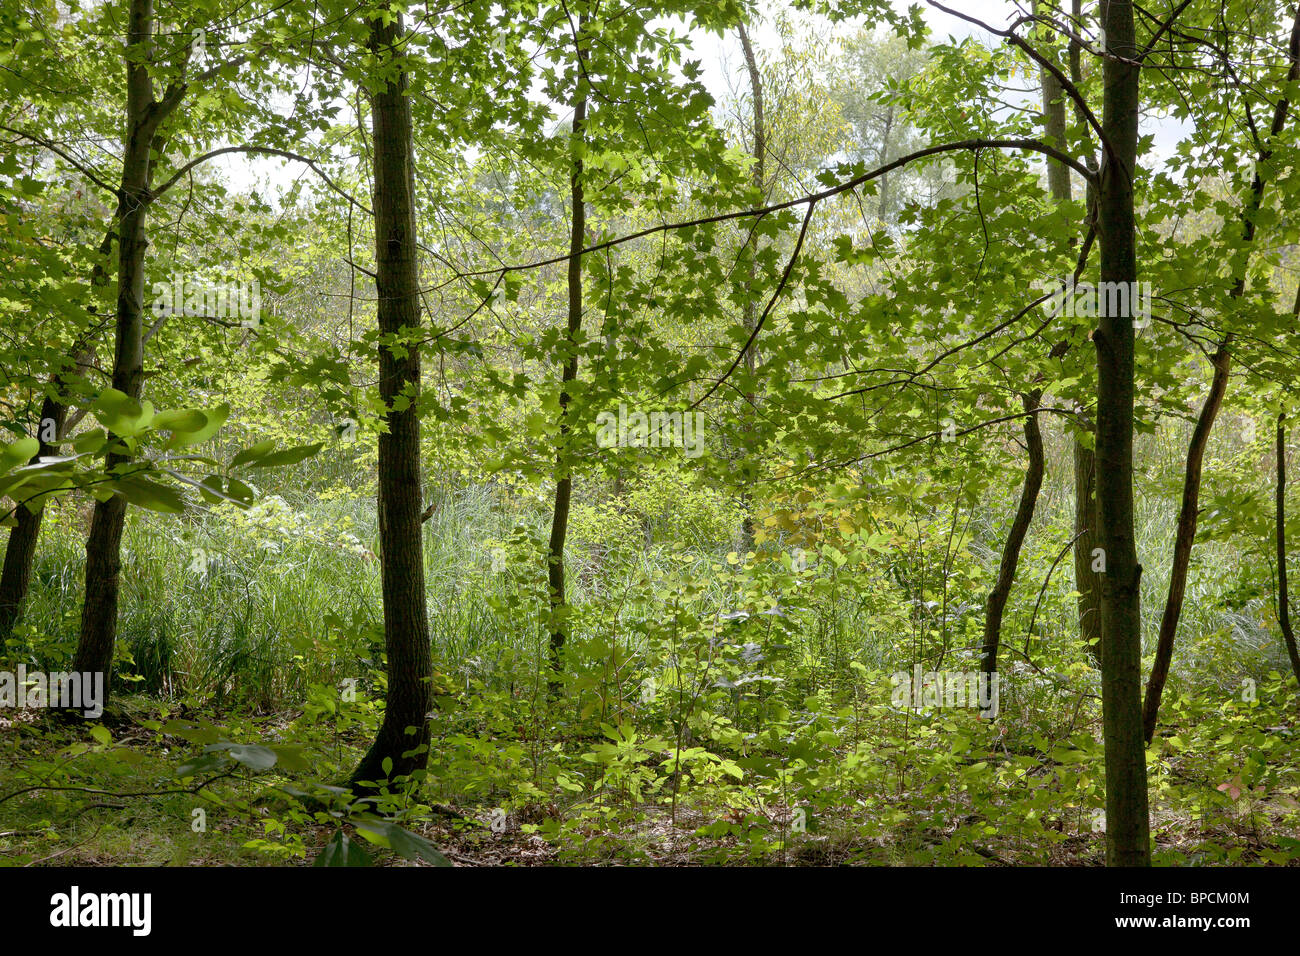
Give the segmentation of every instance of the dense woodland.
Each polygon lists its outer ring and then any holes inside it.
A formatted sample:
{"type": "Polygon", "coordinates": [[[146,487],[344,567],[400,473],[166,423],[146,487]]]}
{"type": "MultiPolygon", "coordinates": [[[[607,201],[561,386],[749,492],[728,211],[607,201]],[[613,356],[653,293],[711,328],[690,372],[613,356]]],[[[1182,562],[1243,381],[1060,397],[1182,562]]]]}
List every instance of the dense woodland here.
{"type": "Polygon", "coordinates": [[[8,864],[463,865],[1300,865],[1300,666],[1288,587],[1300,557],[1300,493],[1292,486],[1300,396],[1300,5],[1262,0],[924,0],[718,0],[467,0],[22,0],[0,6],[0,602],[0,861],[8,864]]]}

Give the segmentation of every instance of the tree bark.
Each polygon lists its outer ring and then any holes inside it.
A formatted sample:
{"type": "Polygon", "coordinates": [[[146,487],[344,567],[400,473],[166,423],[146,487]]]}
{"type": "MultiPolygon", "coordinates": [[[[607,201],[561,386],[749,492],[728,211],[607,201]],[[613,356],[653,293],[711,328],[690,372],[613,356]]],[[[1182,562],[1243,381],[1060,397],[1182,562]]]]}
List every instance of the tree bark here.
{"type": "MultiPolygon", "coordinates": [[[[1104,553],[1101,612],[1103,727],[1106,771],[1106,859],[1110,866],[1148,866],[1150,862],[1147,778],[1142,734],[1140,666],[1141,648],[1140,586],[1141,567],[1136,555],[1133,488],[1134,332],[1131,309],[1124,315],[1103,314],[1093,335],[1098,364],[1096,447],[1099,536],[1104,553]]],[[[1097,215],[1101,281],[1128,284],[1137,281],[1134,194],[1138,133],[1139,80],[1132,5],[1130,0],[1108,0],[1099,10],[1110,56],[1104,58],[1103,136],[1097,215]]]]}
{"type": "MultiPolygon", "coordinates": [[[[127,110],[122,175],[117,216],[119,244],[115,351],[112,387],[138,401],[143,379],[143,324],[147,211],[150,203],[151,159],[155,133],[164,113],[154,99],[149,69],[153,29],[152,0],[130,0],[127,50],[137,52],[136,59],[127,59],[127,110]]],[[[105,700],[111,691],[112,663],[117,623],[121,541],[127,504],[125,498],[116,493],[106,501],[96,502],[86,546],[86,583],[79,639],[73,668],[81,672],[102,673],[105,700]]],[[[110,452],[105,461],[109,471],[130,461],[128,455],[110,452]]]]}
{"type": "MultiPolygon", "coordinates": [[[[556,458],[557,479],[548,552],[548,583],[553,623],[550,638],[550,664],[554,675],[563,671],[563,651],[569,630],[564,615],[567,600],[564,557],[572,487],[572,474],[568,444],[571,431],[568,414],[571,397],[567,387],[578,377],[578,338],[583,316],[583,250],[585,241],[586,215],[582,160],[575,155],[571,172],[571,229],[567,270],[567,332],[565,341],[568,352],[561,376],[559,439],[556,458]]],[[[575,97],[572,130],[573,143],[579,144],[584,141],[588,101],[584,80],[579,69],[578,91],[575,97]]],[[[585,57],[582,38],[587,19],[585,15],[579,19],[576,55],[581,62],[585,57]]],[[[554,695],[559,691],[558,681],[552,678],[549,691],[554,695]]]]}
{"type": "MultiPolygon", "coordinates": [[[[351,777],[352,789],[364,792],[366,783],[409,776],[427,766],[432,667],[426,602],[421,514],[423,503],[420,463],[420,354],[411,334],[420,324],[412,123],[405,68],[372,93],[373,200],[376,260],[377,320],[381,338],[378,352],[380,397],[385,408],[378,446],[378,509],[384,626],[388,681],[384,715],[377,737],[351,777]]],[[[378,56],[391,57],[405,32],[401,15],[394,11],[390,22],[377,18],[370,22],[369,49],[378,56]]]]}
{"type": "Polygon", "coordinates": [[[1021,549],[1033,516],[1044,473],[1044,451],[1037,415],[1041,391],[1035,391],[1021,396],[1027,414],[1023,425],[1028,456],[1028,465],[1017,510],[1003,548],[997,581],[987,600],[981,663],[981,671],[989,675],[996,672],[1001,627],[1004,611],[1014,581],[1021,549]]]}

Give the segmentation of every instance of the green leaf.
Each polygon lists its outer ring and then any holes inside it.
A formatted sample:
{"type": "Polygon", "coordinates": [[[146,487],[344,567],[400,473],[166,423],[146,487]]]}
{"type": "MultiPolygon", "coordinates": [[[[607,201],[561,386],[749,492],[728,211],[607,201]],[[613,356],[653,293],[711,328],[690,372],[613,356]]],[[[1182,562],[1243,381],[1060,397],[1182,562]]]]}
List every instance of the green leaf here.
{"type": "Polygon", "coordinates": [[[209,504],[215,505],[225,500],[223,492],[223,484],[221,475],[212,474],[203,479],[199,486],[200,496],[209,504]]]}
{"type": "Polygon", "coordinates": [[[8,471],[29,461],[39,451],[39,441],[33,437],[25,437],[0,448],[0,474],[8,471]]]}
{"type": "Polygon", "coordinates": [[[231,461],[231,468],[236,468],[247,463],[255,461],[272,452],[275,446],[274,440],[267,439],[239,452],[231,461]]]}
{"type": "Polygon", "coordinates": [[[202,428],[194,431],[174,431],[166,446],[168,448],[177,448],[200,443],[211,439],[225,422],[230,412],[229,404],[223,404],[214,409],[203,410],[205,422],[202,428]]]}
{"type": "Polygon", "coordinates": [[[186,510],[187,504],[183,496],[175,489],[138,476],[133,476],[112,482],[112,487],[123,495],[130,504],[148,509],[165,513],[179,513],[186,510]]]}
{"type": "Polygon", "coordinates": [[[153,406],[147,401],[142,403],[113,388],[108,388],[102,392],[92,408],[96,418],[113,434],[126,437],[133,437],[142,433],[150,424],[154,416],[153,406]]]}
{"type": "Polygon", "coordinates": [[[178,766],[176,773],[179,778],[205,776],[223,769],[228,765],[228,758],[224,753],[216,752],[205,752],[183,762],[178,766]]]}
{"type": "Polygon", "coordinates": [[[174,433],[193,433],[201,430],[207,425],[207,418],[202,411],[191,410],[174,410],[162,412],[156,415],[153,421],[153,426],[158,429],[165,429],[170,430],[174,433]]]}
{"type": "Polygon", "coordinates": [[[245,744],[237,744],[223,741],[207,746],[206,750],[210,752],[225,751],[236,761],[256,771],[268,770],[275,766],[277,759],[276,751],[264,746],[245,744]]]}
{"type": "Polygon", "coordinates": [[[295,464],[317,453],[323,447],[323,443],[315,443],[310,445],[300,446],[273,453],[262,458],[250,464],[249,468],[280,467],[295,464]]]}
{"type": "Polygon", "coordinates": [[[438,867],[451,867],[451,862],[433,846],[431,842],[395,824],[390,824],[391,830],[389,838],[392,849],[399,855],[407,859],[424,861],[438,867]]]}
{"type": "Polygon", "coordinates": [[[227,485],[226,492],[229,497],[243,504],[249,504],[255,500],[256,494],[254,490],[247,484],[235,478],[229,478],[227,485]]]}
{"type": "Polygon", "coordinates": [[[362,847],[349,839],[344,831],[340,830],[327,843],[315,860],[312,866],[321,867],[364,867],[372,865],[372,860],[362,847]]]}
{"type": "Polygon", "coordinates": [[[73,443],[73,447],[76,452],[93,454],[99,452],[109,440],[105,429],[97,428],[78,436],[73,443]]]}
{"type": "Polygon", "coordinates": [[[393,823],[373,818],[367,818],[354,821],[359,833],[369,841],[381,846],[387,847],[403,858],[414,860],[422,860],[436,866],[451,866],[451,862],[427,840],[393,823]]]}
{"type": "Polygon", "coordinates": [[[275,754],[277,765],[286,771],[305,771],[309,769],[309,763],[303,755],[301,745],[270,745],[269,749],[275,754]]]}

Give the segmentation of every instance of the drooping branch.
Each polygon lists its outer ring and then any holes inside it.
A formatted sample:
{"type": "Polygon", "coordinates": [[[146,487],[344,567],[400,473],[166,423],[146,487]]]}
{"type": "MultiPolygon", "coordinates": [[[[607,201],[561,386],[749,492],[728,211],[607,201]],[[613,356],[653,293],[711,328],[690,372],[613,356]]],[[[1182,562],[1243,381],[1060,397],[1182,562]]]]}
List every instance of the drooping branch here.
{"type": "Polygon", "coordinates": [[[305,164],[322,179],[327,186],[344,199],[368,215],[374,215],[371,210],[344,190],[324,171],[316,160],[292,151],[273,147],[240,145],[218,148],[204,153],[181,166],[170,178],[151,192],[154,198],[160,197],[193,169],[206,162],[221,155],[236,153],[270,155],[305,164]]]}
{"type": "MultiPolygon", "coordinates": [[[[852,191],[865,184],[921,159],[953,152],[975,152],[987,149],[1017,149],[1043,154],[1067,165],[1090,183],[1097,176],[1080,162],[1058,149],[1035,138],[1011,138],[1007,139],[970,139],[922,148],[824,190],[781,202],[750,209],[717,214],[671,223],[663,223],[584,247],[581,251],[583,255],[605,251],[645,237],[690,228],[748,218],[761,217],[785,210],[818,203],[852,191]]],[[[527,271],[567,262],[570,255],[565,254],[525,263],[510,264],[492,268],[458,272],[456,279],[527,271]]]]}
{"type": "Polygon", "coordinates": [[[49,140],[36,134],[0,123],[0,129],[26,140],[59,156],[71,165],[80,173],[97,186],[120,200],[121,194],[120,188],[113,186],[104,180],[88,165],[74,157],[61,147],[49,140]]]}
{"type": "Polygon", "coordinates": [[[688,407],[693,410],[714,394],[736,369],[753,344],[784,289],[799,257],[816,204],[809,203],[795,246],[777,285],[762,313],[754,324],[746,341],[727,370],[699,399],[688,407]]]}

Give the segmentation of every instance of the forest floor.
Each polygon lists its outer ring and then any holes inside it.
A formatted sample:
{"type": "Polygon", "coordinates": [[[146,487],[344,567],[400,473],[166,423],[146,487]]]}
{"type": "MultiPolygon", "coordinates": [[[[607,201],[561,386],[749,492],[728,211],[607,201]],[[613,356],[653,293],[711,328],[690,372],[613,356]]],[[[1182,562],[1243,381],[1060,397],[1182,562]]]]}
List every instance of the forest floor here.
{"type": "MultiPolygon", "coordinates": [[[[252,773],[222,778],[198,795],[177,777],[178,741],[157,733],[157,725],[131,713],[141,699],[105,715],[95,736],[36,711],[8,711],[0,726],[0,865],[58,866],[183,865],[309,865],[339,827],[336,822],[284,817],[287,800],[252,773]],[[253,845],[269,835],[279,835],[278,854],[253,845]]],[[[967,800],[968,813],[931,826],[913,811],[926,795],[903,790],[872,806],[875,818],[898,816],[898,824],[870,827],[847,812],[829,832],[794,832],[789,809],[770,804],[763,811],[782,837],[762,853],[747,848],[743,832],[707,833],[711,816],[683,803],[674,824],[671,807],[647,801],[601,826],[588,821],[580,830],[581,847],[536,833],[536,824],[565,815],[553,799],[540,799],[504,815],[487,801],[466,795],[460,800],[422,804],[403,824],[428,840],[455,866],[636,865],[921,865],[953,861],[937,854],[959,831],[984,822],[967,800]]],[[[1247,813],[1229,818],[1155,806],[1152,812],[1157,851],[1190,864],[1202,862],[1206,845],[1235,848],[1233,863],[1300,866],[1295,799],[1285,793],[1256,801],[1247,813]]],[[[1045,847],[1025,835],[989,824],[976,840],[963,839],[962,865],[1101,866],[1104,861],[1101,834],[1056,821],[1054,843],[1045,847]]],[[[243,720],[242,729],[272,740],[285,734],[301,714],[287,711],[243,720]]],[[[324,758],[330,745],[345,763],[361,753],[363,734],[349,734],[319,748],[313,757],[324,758]]],[[[375,854],[375,865],[421,865],[380,849],[375,854]]],[[[732,809],[731,823],[744,824],[746,814],[732,809]]]]}

